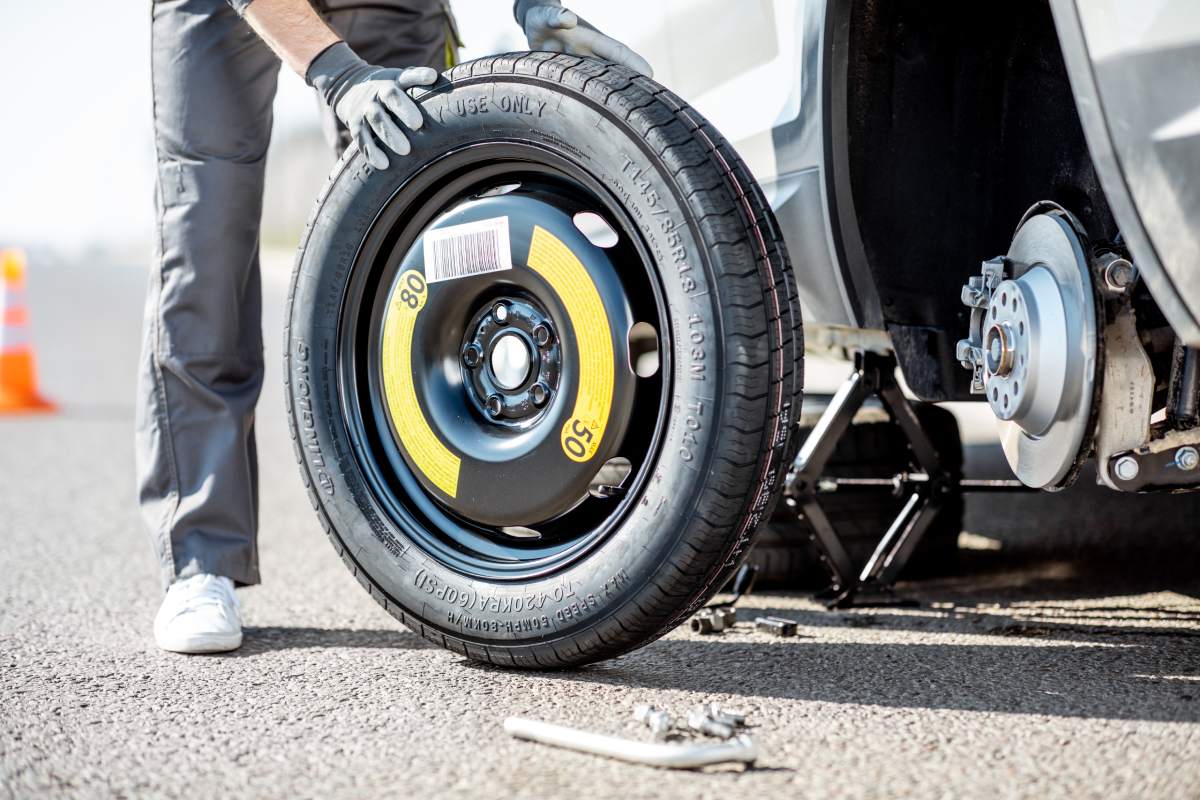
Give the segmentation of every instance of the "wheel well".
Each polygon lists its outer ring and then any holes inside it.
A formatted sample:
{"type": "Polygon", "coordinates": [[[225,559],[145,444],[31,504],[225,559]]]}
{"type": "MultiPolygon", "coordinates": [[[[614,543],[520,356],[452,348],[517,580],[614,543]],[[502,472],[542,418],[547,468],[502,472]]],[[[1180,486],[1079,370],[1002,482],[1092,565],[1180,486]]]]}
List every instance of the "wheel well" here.
{"type": "Polygon", "coordinates": [[[959,287],[979,269],[979,260],[1005,252],[1020,216],[1036,201],[1050,198],[1078,215],[1093,240],[1113,239],[1117,231],[1088,153],[1049,8],[1045,0],[964,3],[953,0],[854,0],[846,13],[846,166],[867,269],[878,291],[882,315],[910,387],[925,400],[966,399],[969,374],[954,359],[954,344],[967,330],[967,314],[959,299],[959,287]]]}

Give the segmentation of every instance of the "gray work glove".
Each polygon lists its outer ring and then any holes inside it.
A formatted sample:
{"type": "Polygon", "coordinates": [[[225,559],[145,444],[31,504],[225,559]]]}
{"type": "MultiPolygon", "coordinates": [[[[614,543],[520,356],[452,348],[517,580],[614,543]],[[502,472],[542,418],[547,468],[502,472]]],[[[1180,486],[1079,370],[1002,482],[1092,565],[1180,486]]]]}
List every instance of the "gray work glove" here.
{"type": "Polygon", "coordinates": [[[343,41],[326,49],[313,60],[306,73],[306,82],[317,90],[347,128],[372,166],[380,170],[388,168],[389,160],[380,142],[396,154],[405,155],[410,152],[410,143],[397,121],[411,130],[417,130],[424,124],[423,116],[416,102],[406,93],[405,89],[433,84],[439,78],[436,70],[426,67],[412,67],[404,69],[383,68],[370,65],[357,56],[343,41]]]}
{"type": "Polygon", "coordinates": [[[558,0],[517,0],[514,9],[514,14],[525,32],[530,49],[565,53],[573,55],[594,56],[618,63],[648,76],[653,76],[653,70],[646,60],[624,44],[602,33],[571,11],[561,7],[558,0]]]}

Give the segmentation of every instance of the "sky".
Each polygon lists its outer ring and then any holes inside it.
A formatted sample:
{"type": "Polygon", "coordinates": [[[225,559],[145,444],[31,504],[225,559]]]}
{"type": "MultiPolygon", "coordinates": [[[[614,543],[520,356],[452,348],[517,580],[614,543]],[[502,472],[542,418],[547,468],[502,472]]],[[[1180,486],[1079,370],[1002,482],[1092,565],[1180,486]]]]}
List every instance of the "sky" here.
{"type": "MultiPolygon", "coordinates": [[[[6,4],[0,35],[0,85],[5,103],[0,115],[0,245],[48,246],[75,251],[98,247],[139,245],[149,242],[153,217],[153,149],[149,76],[149,3],[121,0],[114,2],[80,2],[76,0],[39,0],[6,4]]],[[[524,41],[511,16],[511,5],[505,0],[454,0],[467,48],[465,58],[524,46],[524,41]]],[[[283,69],[275,107],[276,137],[300,126],[318,126],[312,94],[297,76],[283,69]]]]}

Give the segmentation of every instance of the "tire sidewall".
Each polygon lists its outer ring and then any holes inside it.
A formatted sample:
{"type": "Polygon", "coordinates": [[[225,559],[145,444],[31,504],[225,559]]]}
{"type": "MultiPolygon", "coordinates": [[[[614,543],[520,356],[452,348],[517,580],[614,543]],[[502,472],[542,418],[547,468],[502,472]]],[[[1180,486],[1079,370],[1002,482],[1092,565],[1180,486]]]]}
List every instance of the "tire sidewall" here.
{"type": "Polygon", "coordinates": [[[412,136],[413,152],[383,171],[372,169],[354,148],[347,153],[318,208],[299,257],[294,282],[287,342],[288,404],[295,423],[299,453],[319,506],[351,566],[366,573],[385,601],[405,611],[404,620],[470,642],[510,648],[573,636],[600,623],[654,588],[653,574],[677,555],[701,501],[716,442],[722,392],[722,335],[711,266],[687,207],[667,179],[665,165],[612,112],[585,95],[543,82],[490,75],[486,81],[466,79],[420,97],[428,123],[412,136]],[[671,351],[665,431],[641,492],[616,530],[584,556],[546,578],[509,582],[476,580],[450,569],[425,553],[376,501],[354,455],[342,405],[338,366],[340,314],[357,253],[379,210],[421,166],[448,150],[505,139],[533,143],[570,160],[606,187],[630,214],[656,264],[660,289],[670,310],[671,330],[659,334],[671,351]]]}

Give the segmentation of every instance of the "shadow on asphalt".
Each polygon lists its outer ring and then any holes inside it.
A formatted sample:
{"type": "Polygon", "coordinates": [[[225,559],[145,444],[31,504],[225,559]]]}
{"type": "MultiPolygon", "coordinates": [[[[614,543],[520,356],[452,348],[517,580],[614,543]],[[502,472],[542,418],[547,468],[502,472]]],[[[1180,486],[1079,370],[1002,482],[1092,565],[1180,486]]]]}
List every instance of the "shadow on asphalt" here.
{"type": "MultiPolygon", "coordinates": [[[[572,682],[741,696],[748,704],[760,697],[878,706],[1030,714],[1095,719],[1198,722],[1200,717],[1200,615],[1187,597],[1200,597],[1200,581],[1195,574],[1196,559],[1152,552],[1149,565],[1125,552],[1100,555],[970,553],[955,577],[902,584],[900,595],[917,601],[917,608],[868,608],[839,611],[754,605],[746,616],[769,614],[792,618],[810,629],[863,628],[930,633],[929,642],[823,641],[824,634],[778,639],[749,633],[726,637],[663,639],[621,658],[576,671],[538,674],[572,682]],[[1013,637],[1012,643],[986,642],[943,643],[946,634],[1013,637]],[[1142,595],[1146,603],[1126,599],[1142,595]]],[[[761,602],[786,595],[762,593],[761,602]]]]}
{"type": "Polygon", "coordinates": [[[1047,645],[969,645],[870,643],[828,643],[809,638],[766,642],[687,640],[662,640],[648,648],[606,665],[560,675],[564,680],[657,690],[685,690],[705,694],[731,694],[748,699],[779,698],[877,706],[1032,714],[1082,718],[1188,722],[1200,721],[1200,686],[1196,682],[1196,648],[1186,657],[1151,642],[1110,646],[1099,644],[1047,645]]]}
{"type": "MultiPolygon", "coordinates": [[[[1137,554],[1120,550],[1069,554],[1025,552],[1011,553],[962,551],[955,575],[901,583],[895,596],[914,605],[895,614],[887,607],[860,606],[848,610],[812,611],[770,607],[760,612],[795,618],[804,625],[818,627],[875,627],[898,630],[948,629],[954,632],[987,635],[1064,638],[1128,636],[1139,637],[1167,636],[1200,638],[1200,611],[1195,603],[1179,608],[1185,598],[1200,599],[1200,556],[1193,544],[1170,548],[1150,548],[1137,554]],[[1103,602],[1106,597],[1152,596],[1161,602],[1115,604],[1103,602]]],[[[759,593],[762,599],[782,593],[759,593]]]]}
{"type": "Polygon", "coordinates": [[[401,649],[425,649],[433,646],[419,637],[406,631],[382,629],[339,629],[277,626],[273,627],[248,627],[244,629],[244,640],[241,648],[224,655],[231,658],[248,657],[274,651],[294,649],[338,648],[401,649]]]}
{"type": "Polygon", "coordinates": [[[1200,631],[1195,627],[1171,627],[1170,622],[1200,622],[1199,616],[1162,609],[1111,607],[1107,609],[1092,606],[1085,610],[1065,606],[1039,605],[1038,609],[1056,616],[1050,617],[1025,610],[1018,614],[1006,613],[1003,608],[965,608],[939,609],[939,616],[874,613],[869,608],[853,612],[798,611],[793,608],[754,608],[754,616],[775,616],[793,619],[803,626],[833,628],[873,628],[882,630],[943,632],[1021,638],[1032,638],[1088,644],[1124,644],[1113,637],[1149,638],[1172,637],[1198,640],[1193,644],[1200,652],[1200,631]],[[1118,615],[1124,624],[1118,625],[1094,622],[1098,619],[1110,620],[1118,615]],[[1151,623],[1153,627],[1139,627],[1138,623],[1151,623]],[[958,626],[953,623],[960,620],[969,624],[958,626]]]}

